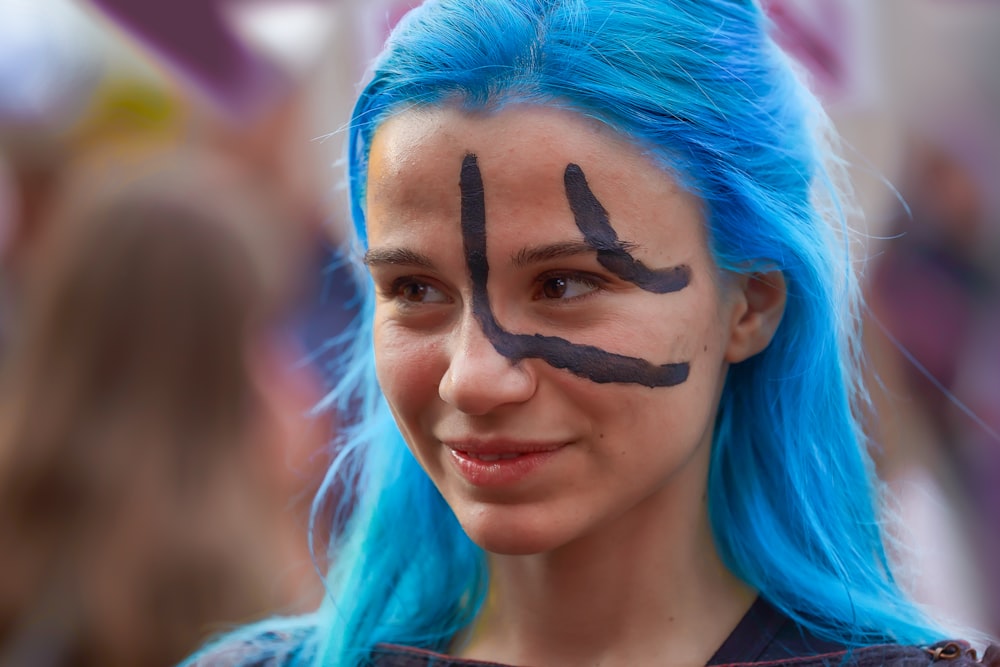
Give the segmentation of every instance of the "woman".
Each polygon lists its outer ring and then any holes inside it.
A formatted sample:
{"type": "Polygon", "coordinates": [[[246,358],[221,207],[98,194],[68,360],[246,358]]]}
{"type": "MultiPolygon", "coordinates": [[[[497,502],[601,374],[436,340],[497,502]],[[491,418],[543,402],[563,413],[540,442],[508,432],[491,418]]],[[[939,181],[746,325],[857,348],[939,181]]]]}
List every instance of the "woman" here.
{"type": "Polygon", "coordinates": [[[353,112],[349,157],[354,219],[373,287],[338,397],[362,408],[327,481],[354,479],[356,495],[345,499],[324,604],[315,614],[248,629],[204,658],[206,664],[375,665],[465,665],[467,660],[514,665],[695,665],[814,658],[815,662],[924,664],[942,656],[968,660],[960,644],[923,650],[941,635],[901,593],[889,571],[873,509],[872,472],[852,410],[862,396],[856,382],[855,291],[846,239],[828,224],[843,221],[818,139],[825,121],[770,39],[758,5],[748,0],[441,0],[414,10],[394,32],[353,112]]]}

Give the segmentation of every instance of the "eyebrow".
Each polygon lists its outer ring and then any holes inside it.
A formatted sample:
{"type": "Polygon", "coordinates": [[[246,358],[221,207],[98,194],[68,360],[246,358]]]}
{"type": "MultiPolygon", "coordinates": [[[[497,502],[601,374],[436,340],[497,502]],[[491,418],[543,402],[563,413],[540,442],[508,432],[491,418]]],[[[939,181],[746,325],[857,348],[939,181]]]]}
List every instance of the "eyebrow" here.
{"type": "Polygon", "coordinates": [[[422,254],[406,248],[372,248],[366,251],[363,258],[364,264],[370,267],[386,265],[400,265],[415,266],[430,269],[434,269],[434,264],[430,258],[422,254]]]}
{"type": "MultiPolygon", "coordinates": [[[[529,265],[552,260],[572,257],[584,254],[595,254],[604,249],[596,246],[586,241],[568,241],[521,249],[511,255],[511,263],[516,268],[524,268],[529,265]]],[[[618,242],[614,250],[632,251],[636,248],[637,244],[626,242],[618,242]]]]}
{"type": "MultiPolygon", "coordinates": [[[[524,268],[537,263],[595,253],[602,249],[583,241],[567,241],[528,248],[524,248],[511,255],[511,263],[516,268],[524,268]]],[[[368,267],[390,265],[414,266],[431,269],[436,267],[428,256],[406,248],[371,248],[364,254],[363,262],[368,267]]],[[[638,244],[627,242],[619,242],[616,249],[631,251],[638,247],[638,244]]]]}

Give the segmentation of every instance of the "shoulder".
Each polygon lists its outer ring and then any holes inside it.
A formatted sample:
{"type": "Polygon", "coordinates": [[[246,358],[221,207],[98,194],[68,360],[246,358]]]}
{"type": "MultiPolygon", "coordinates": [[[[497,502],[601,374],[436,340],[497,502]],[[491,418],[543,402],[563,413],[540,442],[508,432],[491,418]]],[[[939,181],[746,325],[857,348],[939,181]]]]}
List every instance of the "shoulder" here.
{"type": "Polygon", "coordinates": [[[819,636],[761,597],[754,604],[709,662],[709,667],[731,667],[735,665],[764,667],[1000,667],[1000,647],[991,644],[981,656],[968,642],[957,640],[944,640],[931,645],[903,645],[889,642],[851,646],[819,636]]]}
{"type": "Polygon", "coordinates": [[[788,657],[776,660],[767,660],[741,664],[756,667],[976,667],[1000,667],[1000,647],[992,645],[980,656],[966,641],[948,640],[929,646],[916,646],[889,644],[861,647],[797,657],[788,657]]]}
{"type": "Polygon", "coordinates": [[[978,665],[982,667],[1000,667],[1000,646],[992,643],[984,650],[981,657],[976,649],[972,648],[968,642],[956,640],[945,640],[924,649],[930,656],[932,662],[947,665],[978,665]]]}

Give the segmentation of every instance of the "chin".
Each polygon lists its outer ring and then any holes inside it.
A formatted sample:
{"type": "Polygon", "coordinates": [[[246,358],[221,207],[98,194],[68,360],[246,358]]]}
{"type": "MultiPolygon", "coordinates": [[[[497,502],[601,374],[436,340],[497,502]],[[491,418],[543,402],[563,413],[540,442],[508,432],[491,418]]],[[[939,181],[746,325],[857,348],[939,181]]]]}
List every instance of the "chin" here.
{"type": "Polygon", "coordinates": [[[460,518],[460,522],[468,537],[476,544],[487,552],[499,555],[521,556],[538,554],[551,551],[567,541],[549,526],[526,519],[518,519],[514,517],[500,519],[491,512],[486,511],[471,519],[460,518]]]}

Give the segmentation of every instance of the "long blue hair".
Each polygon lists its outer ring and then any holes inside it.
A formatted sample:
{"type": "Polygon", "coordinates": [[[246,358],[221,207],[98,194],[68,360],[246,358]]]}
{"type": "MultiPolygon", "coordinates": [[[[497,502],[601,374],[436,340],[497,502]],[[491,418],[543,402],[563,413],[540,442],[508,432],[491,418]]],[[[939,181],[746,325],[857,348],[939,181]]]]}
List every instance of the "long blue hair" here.
{"type": "MultiPolygon", "coordinates": [[[[384,119],[413,107],[449,104],[486,112],[514,103],[562,106],[602,122],[630,139],[704,202],[713,254],[721,269],[746,273],[776,269],[784,273],[789,295],[782,323],[768,349],[729,370],[718,415],[708,483],[710,519],[716,544],[727,567],[769,601],[819,636],[854,646],[880,642],[929,643],[940,634],[897,587],[887,561],[875,509],[876,482],[855,415],[862,396],[857,354],[857,288],[850,264],[849,237],[834,187],[835,173],[822,140],[826,118],[771,39],[759,5],[751,0],[431,0],[405,18],[393,33],[355,107],[349,130],[349,181],[358,248],[365,246],[365,194],[369,148],[374,134],[384,119]]],[[[364,278],[361,313],[346,356],[342,381],[330,400],[359,417],[344,434],[324,489],[356,489],[337,503],[326,601],[314,615],[268,623],[278,642],[295,646],[294,665],[360,665],[377,643],[397,643],[446,652],[455,634],[475,620],[489,581],[484,554],[469,539],[403,442],[375,382],[371,334],[372,296],[364,278]]]]}

